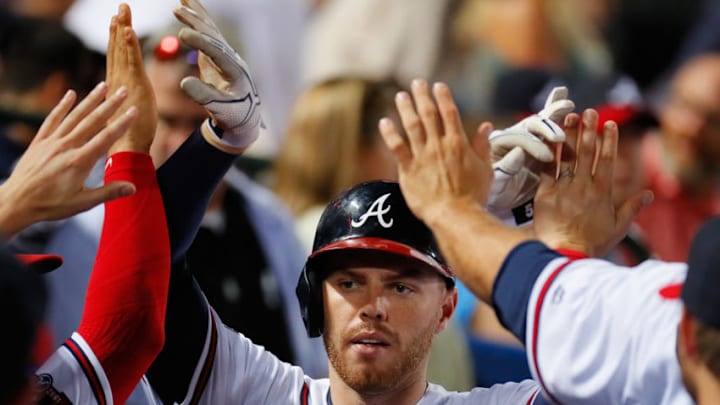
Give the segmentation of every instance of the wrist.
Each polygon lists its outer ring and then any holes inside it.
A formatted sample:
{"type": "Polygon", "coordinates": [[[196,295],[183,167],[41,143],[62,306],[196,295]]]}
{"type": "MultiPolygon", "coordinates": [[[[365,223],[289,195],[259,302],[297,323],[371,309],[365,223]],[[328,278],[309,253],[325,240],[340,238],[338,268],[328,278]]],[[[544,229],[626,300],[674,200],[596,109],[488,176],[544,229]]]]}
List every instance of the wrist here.
{"type": "Polygon", "coordinates": [[[7,240],[11,238],[32,222],[31,215],[25,204],[12,203],[13,199],[10,197],[11,191],[7,189],[7,183],[0,185],[0,234],[7,240]]]}
{"type": "Polygon", "coordinates": [[[441,229],[447,224],[455,223],[449,218],[456,217],[464,217],[475,211],[485,211],[477,202],[471,199],[454,199],[446,201],[438,201],[430,207],[425,209],[421,219],[425,222],[427,226],[434,230],[437,228],[441,229]]]}

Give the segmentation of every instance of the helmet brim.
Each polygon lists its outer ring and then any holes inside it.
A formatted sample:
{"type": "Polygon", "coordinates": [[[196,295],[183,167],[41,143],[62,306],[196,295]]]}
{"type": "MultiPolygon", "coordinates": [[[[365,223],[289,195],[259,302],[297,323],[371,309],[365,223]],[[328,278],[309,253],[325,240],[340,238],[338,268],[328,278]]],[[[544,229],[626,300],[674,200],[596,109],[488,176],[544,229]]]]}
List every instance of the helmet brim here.
{"type": "Polygon", "coordinates": [[[329,252],[335,252],[343,250],[370,250],[388,253],[408,258],[426,265],[438,272],[441,276],[454,282],[455,278],[450,269],[442,265],[435,259],[405,244],[383,238],[371,237],[366,237],[362,238],[350,238],[337,241],[329,244],[313,252],[308,259],[309,262],[329,252]]]}

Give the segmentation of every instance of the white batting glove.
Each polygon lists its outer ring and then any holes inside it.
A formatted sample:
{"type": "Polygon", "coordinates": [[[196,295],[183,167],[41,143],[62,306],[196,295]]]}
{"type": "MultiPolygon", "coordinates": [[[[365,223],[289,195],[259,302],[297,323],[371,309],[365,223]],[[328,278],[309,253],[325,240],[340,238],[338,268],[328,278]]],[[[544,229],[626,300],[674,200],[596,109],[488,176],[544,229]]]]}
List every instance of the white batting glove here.
{"type": "Polygon", "coordinates": [[[568,113],[574,109],[574,103],[567,98],[568,92],[566,87],[555,87],[547,98],[544,108],[539,112],[506,129],[493,131],[489,137],[495,177],[488,203],[488,209],[505,222],[515,225],[520,225],[532,219],[532,200],[539,184],[539,170],[542,162],[553,162],[554,152],[543,142],[562,143],[565,139],[564,132],[557,123],[562,121],[568,113]]]}
{"type": "Polygon", "coordinates": [[[240,153],[257,139],[262,122],[259,95],[246,63],[228,43],[198,0],[182,0],[183,5],[175,8],[174,12],[176,17],[190,28],[183,28],[178,36],[187,46],[200,50],[199,63],[201,80],[196,77],[186,77],[181,82],[182,89],[197,102],[205,107],[211,117],[214,132],[221,138],[218,147],[231,153],[240,153]]]}

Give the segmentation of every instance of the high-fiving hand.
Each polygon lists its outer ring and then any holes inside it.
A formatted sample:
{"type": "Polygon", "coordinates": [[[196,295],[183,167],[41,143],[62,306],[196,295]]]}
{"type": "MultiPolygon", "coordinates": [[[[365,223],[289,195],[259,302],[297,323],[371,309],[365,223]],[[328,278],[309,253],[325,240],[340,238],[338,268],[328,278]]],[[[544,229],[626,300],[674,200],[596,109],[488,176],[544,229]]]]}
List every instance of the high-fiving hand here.
{"type": "Polygon", "coordinates": [[[148,153],[156,132],[158,116],[154,92],[149,79],[145,71],[141,50],[137,37],[132,27],[131,11],[128,5],[124,3],[119,6],[117,15],[113,16],[110,25],[110,35],[106,60],[107,72],[107,82],[111,92],[123,86],[128,89],[129,95],[123,108],[117,114],[121,114],[128,105],[135,105],[140,111],[139,117],[131,127],[126,136],[122,137],[110,150],[109,154],[121,151],[130,151],[148,153]]]}
{"type": "Polygon", "coordinates": [[[187,77],[182,80],[181,85],[184,91],[197,102],[206,108],[212,119],[213,126],[221,130],[223,149],[231,153],[240,153],[252,143],[258,136],[261,123],[260,99],[257,89],[246,63],[228,43],[202,5],[196,0],[182,0],[182,5],[175,8],[174,12],[177,19],[189,27],[181,29],[179,37],[185,44],[200,51],[199,58],[200,77],[187,77]]]}
{"type": "Polygon", "coordinates": [[[652,193],[646,190],[636,193],[620,204],[616,206],[613,199],[613,180],[614,166],[617,154],[618,126],[612,121],[605,123],[601,137],[597,132],[598,124],[597,111],[589,109],[584,112],[582,119],[576,114],[568,115],[565,120],[566,144],[570,147],[575,146],[575,159],[560,162],[560,176],[556,179],[554,175],[543,172],[541,183],[535,198],[535,217],[533,227],[538,238],[553,248],[567,248],[583,252],[592,256],[601,256],[616,244],[627,232],[632,220],[642,207],[650,203],[653,197],[652,193]]]}
{"type": "Polygon", "coordinates": [[[117,140],[123,136],[139,115],[137,109],[132,107],[108,122],[111,117],[119,111],[128,94],[124,87],[120,88],[103,103],[109,87],[102,82],[81,102],[73,109],[77,94],[70,90],[47,117],[33,140],[17,164],[10,177],[0,187],[0,233],[7,238],[37,221],[63,219],[109,200],[133,194],[136,188],[128,182],[116,182],[92,189],[85,188],[85,181],[94,166],[117,140]]]}
{"type": "Polygon", "coordinates": [[[380,121],[380,132],[385,142],[397,159],[399,166],[399,182],[409,207],[420,219],[428,223],[441,219],[448,206],[459,202],[484,205],[487,200],[492,180],[492,170],[487,136],[491,128],[489,124],[482,126],[474,138],[471,146],[449,88],[443,83],[434,83],[431,96],[428,84],[422,80],[415,80],[412,85],[412,98],[407,92],[399,92],[396,98],[396,105],[408,139],[403,136],[392,121],[386,118],[380,121]]]}
{"type": "Polygon", "coordinates": [[[566,87],[556,87],[551,91],[542,110],[526,118],[506,129],[493,131],[490,135],[491,152],[495,178],[492,191],[488,203],[488,209],[506,222],[510,222],[512,210],[531,200],[535,194],[540,180],[540,172],[544,163],[553,162],[554,154],[546,142],[559,144],[565,141],[565,134],[560,126],[566,115],[574,109],[574,103],[567,98],[568,92],[566,87]]]}

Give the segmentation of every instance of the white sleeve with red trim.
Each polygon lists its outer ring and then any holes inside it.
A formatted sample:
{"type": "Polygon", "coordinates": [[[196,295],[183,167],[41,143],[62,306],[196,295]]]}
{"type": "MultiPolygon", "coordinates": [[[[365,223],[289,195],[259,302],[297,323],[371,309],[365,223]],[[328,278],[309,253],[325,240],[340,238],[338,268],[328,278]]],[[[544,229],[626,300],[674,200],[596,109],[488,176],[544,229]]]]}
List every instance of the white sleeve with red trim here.
{"type": "Polygon", "coordinates": [[[590,259],[571,260],[561,257],[550,261],[539,275],[532,289],[527,310],[526,343],[530,369],[550,400],[565,404],[693,404],[684,388],[675,352],[677,326],[681,316],[682,304],[679,299],[679,292],[686,275],[686,264],[648,261],[634,268],[620,267],[604,260],[590,259]]]}
{"type": "Polygon", "coordinates": [[[113,400],[109,382],[98,360],[83,338],[75,332],[43,365],[36,373],[37,386],[40,391],[41,399],[38,403],[55,405],[76,404],[88,404],[113,405],[113,400]]]}
{"type": "Polygon", "coordinates": [[[243,335],[223,325],[217,315],[212,311],[205,344],[192,379],[189,390],[182,404],[302,404],[301,398],[305,386],[315,381],[305,376],[301,368],[283,362],[260,346],[256,345],[243,335]]]}

